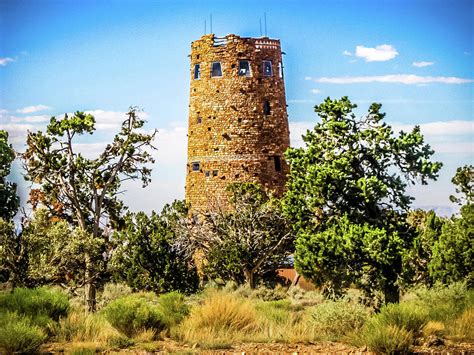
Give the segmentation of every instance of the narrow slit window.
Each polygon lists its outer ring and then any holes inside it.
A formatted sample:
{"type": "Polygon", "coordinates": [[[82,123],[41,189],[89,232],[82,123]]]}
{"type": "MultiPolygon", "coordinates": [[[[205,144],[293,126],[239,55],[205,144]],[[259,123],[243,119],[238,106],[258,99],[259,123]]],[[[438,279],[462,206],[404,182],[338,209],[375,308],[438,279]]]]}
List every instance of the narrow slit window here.
{"type": "Polygon", "coordinates": [[[264,60],[263,63],[263,75],[266,76],[271,76],[273,75],[272,68],[272,62],[268,60],[264,60]]]}
{"type": "Polygon", "coordinates": [[[194,172],[198,172],[200,169],[200,163],[198,162],[194,162],[191,164],[192,168],[193,173],[194,172]]]}
{"type": "Polygon", "coordinates": [[[263,110],[264,115],[270,115],[271,113],[271,109],[269,101],[264,101],[263,110]]]}
{"type": "Polygon", "coordinates": [[[239,68],[238,75],[241,76],[250,77],[251,75],[250,64],[248,60],[240,60],[239,63],[239,68]]]}
{"type": "Polygon", "coordinates": [[[213,62],[211,68],[211,77],[220,77],[222,76],[222,72],[221,63],[219,62],[213,62]]]}
{"type": "Polygon", "coordinates": [[[278,173],[279,172],[282,170],[281,161],[279,156],[274,156],[274,161],[275,169],[278,173]]]}
{"type": "Polygon", "coordinates": [[[196,124],[201,124],[202,122],[202,118],[200,117],[198,117],[196,121],[198,123],[196,124]]]}
{"type": "Polygon", "coordinates": [[[218,170],[213,170],[212,175],[214,177],[218,176],[218,170]]]}
{"type": "Polygon", "coordinates": [[[283,78],[283,71],[282,62],[279,62],[278,69],[280,79],[281,78],[283,78]]]}
{"type": "Polygon", "coordinates": [[[194,67],[194,78],[195,80],[199,80],[201,76],[200,68],[200,64],[195,64],[194,67]]]}

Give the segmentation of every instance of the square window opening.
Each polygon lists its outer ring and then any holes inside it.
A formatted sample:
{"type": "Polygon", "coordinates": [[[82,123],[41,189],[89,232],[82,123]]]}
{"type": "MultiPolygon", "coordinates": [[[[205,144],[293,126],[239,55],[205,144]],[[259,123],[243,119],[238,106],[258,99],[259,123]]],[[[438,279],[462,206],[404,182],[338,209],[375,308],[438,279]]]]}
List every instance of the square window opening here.
{"type": "Polygon", "coordinates": [[[213,170],[212,175],[214,177],[218,176],[218,170],[213,170]]]}
{"type": "Polygon", "coordinates": [[[270,103],[269,101],[264,101],[263,110],[264,115],[269,115],[271,114],[271,110],[270,103]]]}
{"type": "Polygon", "coordinates": [[[219,62],[213,62],[211,66],[211,77],[221,77],[222,75],[222,70],[221,63],[219,62]]]}
{"type": "Polygon", "coordinates": [[[263,75],[266,76],[271,76],[273,75],[272,66],[272,62],[268,60],[264,60],[263,63],[263,75]]]}
{"type": "Polygon", "coordinates": [[[282,62],[279,62],[278,69],[280,79],[281,78],[283,78],[283,71],[282,62]]]}
{"type": "Polygon", "coordinates": [[[201,76],[200,68],[200,64],[195,64],[194,67],[194,78],[195,80],[199,80],[201,76]]]}
{"type": "Polygon", "coordinates": [[[274,161],[275,169],[278,173],[279,172],[282,170],[281,161],[279,156],[274,156],[274,161]]]}
{"type": "Polygon", "coordinates": [[[194,172],[198,172],[200,169],[200,163],[198,162],[193,162],[191,165],[193,173],[194,172]]]}
{"type": "Polygon", "coordinates": [[[248,60],[240,60],[239,62],[239,66],[238,75],[241,76],[250,77],[251,75],[251,73],[250,64],[248,60]]]}

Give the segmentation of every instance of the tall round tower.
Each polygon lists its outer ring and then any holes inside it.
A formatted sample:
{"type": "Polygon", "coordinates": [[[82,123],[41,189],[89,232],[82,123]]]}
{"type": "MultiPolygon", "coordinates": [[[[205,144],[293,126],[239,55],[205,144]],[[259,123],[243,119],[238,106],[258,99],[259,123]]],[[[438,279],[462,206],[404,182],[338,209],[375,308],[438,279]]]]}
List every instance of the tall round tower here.
{"type": "Polygon", "coordinates": [[[188,149],[186,191],[186,200],[191,206],[191,210],[206,210],[218,204],[224,204],[227,198],[226,187],[230,182],[257,182],[280,195],[284,189],[288,167],[283,158],[283,154],[289,146],[289,132],[283,75],[282,54],[279,40],[264,38],[244,38],[234,35],[219,38],[210,33],[191,43],[191,77],[188,134],[188,149]]]}

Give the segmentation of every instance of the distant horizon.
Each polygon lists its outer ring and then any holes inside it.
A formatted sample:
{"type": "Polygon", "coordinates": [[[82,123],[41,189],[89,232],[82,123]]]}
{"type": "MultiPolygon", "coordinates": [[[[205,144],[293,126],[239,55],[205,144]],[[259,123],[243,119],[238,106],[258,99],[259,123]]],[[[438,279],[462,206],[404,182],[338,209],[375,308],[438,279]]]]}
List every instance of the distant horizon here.
{"type": "MultiPolygon", "coordinates": [[[[444,163],[438,181],[407,188],[416,199],[412,208],[429,208],[456,213],[459,207],[449,201],[449,195],[455,193],[451,180],[457,167],[474,163],[473,41],[473,2],[465,0],[448,3],[440,0],[394,1],[320,1],[268,2],[176,1],[83,1],[76,3],[65,0],[20,1],[6,0],[0,3],[0,31],[2,39],[0,50],[0,129],[8,130],[14,149],[23,150],[27,130],[44,129],[51,116],[79,110],[93,113],[98,121],[96,134],[80,138],[81,149],[91,155],[97,154],[117,130],[129,105],[136,105],[144,109],[147,131],[158,127],[156,162],[153,166],[152,183],[143,191],[138,181],[125,184],[124,202],[132,210],[157,211],[175,199],[183,199],[186,162],[186,142],[190,73],[189,55],[191,42],[201,37],[210,13],[213,17],[213,28],[219,38],[228,32],[244,37],[259,37],[259,21],[267,14],[267,37],[280,39],[284,55],[284,71],[290,126],[291,146],[302,146],[301,134],[313,127],[318,120],[313,108],[327,97],[338,98],[345,96],[358,105],[357,114],[362,115],[373,101],[382,103],[387,122],[397,130],[408,130],[417,125],[435,151],[434,159],[444,163]]],[[[26,204],[28,187],[21,176],[19,161],[13,165],[11,178],[18,183],[22,204],[26,204]]]]}

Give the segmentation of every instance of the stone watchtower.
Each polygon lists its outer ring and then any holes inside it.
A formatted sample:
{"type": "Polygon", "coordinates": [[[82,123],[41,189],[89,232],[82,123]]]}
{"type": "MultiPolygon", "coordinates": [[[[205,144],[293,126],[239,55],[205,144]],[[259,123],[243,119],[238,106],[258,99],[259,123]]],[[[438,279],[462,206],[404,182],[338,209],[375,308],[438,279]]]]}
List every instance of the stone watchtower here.
{"type": "Polygon", "coordinates": [[[284,190],[288,168],[283,159],[283,154],[289,146],[289,132],[282,64],[282,54],[279,40],[264,38],[244,38],[234,35],[218,38],[210,33],[191,43],[191,77],[188,134],[188,150],[186,188],[186,200],[191,206],[191,210],[206,210],[218,204],[224,205],[227,197],[226,188],[230,182],[257,182],[280,195],[284,190]]]}

